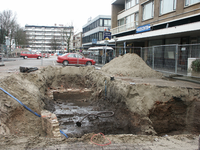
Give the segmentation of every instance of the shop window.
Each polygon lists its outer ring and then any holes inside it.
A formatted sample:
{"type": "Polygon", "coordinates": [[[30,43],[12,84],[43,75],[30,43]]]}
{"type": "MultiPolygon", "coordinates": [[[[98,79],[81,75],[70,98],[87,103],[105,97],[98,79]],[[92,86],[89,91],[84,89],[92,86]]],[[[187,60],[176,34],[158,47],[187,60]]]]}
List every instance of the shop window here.
{"type": "Polygon", "coordinates": [[[154,17],[154,1],[150,1],[152,2],[146,3],[143,5],[143,20],[145,20],[150,19],[154,17]]]}
{"type": "Polygon", "coordinates": [[[149,41],[149,46],[151,46],[162,45],[162,40],[151,40],[153,41],[149,41]]]}
{"type": "Polygon", "coordinates": [[[172,11],[176,10],[176,0],[160,0],[160,13],[161,15],[172,11]]]}

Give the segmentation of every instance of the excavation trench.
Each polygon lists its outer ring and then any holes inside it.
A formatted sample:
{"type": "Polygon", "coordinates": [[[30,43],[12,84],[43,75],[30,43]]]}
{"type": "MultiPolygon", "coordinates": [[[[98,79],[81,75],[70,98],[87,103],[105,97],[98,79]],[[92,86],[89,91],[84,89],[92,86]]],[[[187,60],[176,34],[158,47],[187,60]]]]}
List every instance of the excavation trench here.
{"type": "Polygon", "coordinates": [[[99,133],[101,132],[105,134],[129,134],[133,132],[131,123],[129,119],[131,116],[131,112],[129,112],[124,104],[115,106],[111,103],[107,103],[105,99],[101,99],[102,103],[88,101],[91,99],[91,95],[94,91],[87,89],[68,89],[64,91],[53,91],[53,95],[55,104],[55,111],[53,112],[57,117],[60,125],[60,129],[64,132],[70,137],[80,137],[87,133],[99,133]]]}
{"type": "MultiPolygon", "coordinates": [[[[110,75],[102,71],[98,71],[91,67],[82,68],[74,67],[68,67],[60,68],[48,67],[32,73],[13,75],[5,79],[0,83],[1,87],[20,100],[35,112],[42,115],[42,111],[46,110],[56,115],[58,122],[58,128],[70,137],[81,137],[87,133],[96,133],[103,132],[105,135],[112,134],[159,135],[172,134],[170,135],[186,133],[200,134],[200,121],[199,117],[200,109],[200,96],[198,87],[195,90],[196,85],[189,88],[189,84],[174,86],[173,82],[153,79],[134,78],[128,78],[122,81],[120,77],[111,80],[110,75]],[[76,125],[81,121],[81,126],[76,125]],[[95,114],[85,117],[89,114],[95,114]],[[101,116],[95,116],[99,114],[101,116]]],[[[1,91],[1,99],[0,106],[1,120],[0,133],[5,135],[14,134],[21,136],[27,135],[36,136],[49,136],[44,127],[45,121],[29,112],[23,108],[20,104],[1,91]]],[[[56,118],[52,115],[54,120],[56,118]]]]}
{"type": "MultiPolygon", "coordinates": [[[[60,129],[64,131],[69,137],[80,137],[87,133],[99,133],[101,132],[105,134],[139,134],[154,135],[156,134],[161,136],[166,135],[186,134],[200,132],[199,128],[199,119],[194,115],[199,113],[200,111],[198,107],[200,103],[196,101],[186,102],[178,97],[172,97],[168,101],[164,102],[160,101],[156,101],[152,109],[149,110],[148,118],[139,114],[131,112],[128,108],[124,102],[116,102],[112,103],[113,100],[108,97],[104,97],[100,99],[96,100],[90,101],[92,93],[95,93],[90,89],[68,89],[66,90],[59,90],[53,91],[53,97],[55,104],[55,111],[53,112],[57,117],[60,125],[60,129]]],[[[117,93],[112,93],[115,95],[117,93]]]]}

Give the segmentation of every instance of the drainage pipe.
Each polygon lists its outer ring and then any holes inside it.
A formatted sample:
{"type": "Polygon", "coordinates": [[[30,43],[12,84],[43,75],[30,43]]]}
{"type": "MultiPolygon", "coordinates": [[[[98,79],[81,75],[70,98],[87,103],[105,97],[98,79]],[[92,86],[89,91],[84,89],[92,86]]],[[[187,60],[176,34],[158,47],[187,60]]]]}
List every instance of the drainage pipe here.
{"type": "MultiPolygon", "coordinates": [[[[14,99],[19,103],[25,108],[34,114],[39,117],[40,117],[42,116],[33,111],[20,101],[12,95],[6,91],[2,88],[0,86],[0,90],[1,90],[8,95],[14,99]]],[[[61,135],[62,133],[67,139],[68,137],[61,129],[60,131],[61,135]]]]}

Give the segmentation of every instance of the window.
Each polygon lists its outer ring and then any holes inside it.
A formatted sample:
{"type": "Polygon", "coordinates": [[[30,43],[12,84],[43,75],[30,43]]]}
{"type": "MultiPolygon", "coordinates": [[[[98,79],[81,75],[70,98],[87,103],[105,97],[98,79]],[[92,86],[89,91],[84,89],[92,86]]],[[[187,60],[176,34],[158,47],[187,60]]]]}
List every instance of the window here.
{"type": "Polygon", "coordinates": [[[143,5],[143,20],[146,20],[154,17],[154,1],[152,1],[143,5]]]}
{"type": "Polygon", "coordinates": [[[108,26],[108,20],[104,20],[104,26],[108,26]]]}
{"type": "Polygon", "coordinates": [[[104,20],[100,19],[100,26],[103,26],[103,21],[104,20]]]}
{"type": "Polygon", "coordinates": [[[131,7],[135,6],[136,5],[136,1],[135,0],[131,0],[131,7]]]}
{"type": "Polygon", "coordinates": [[[103,38],[103,35],[101,31],[99,34],[99,40],[100,42],[103,38]]]}
{"type": "Polygon", "coordinates": [[[75,55],[73,54],[69,54],[68,57],[72,57],[70,58],[74,57],[75,59],[75,55]]]}
{"type": "Polygon", "coordinates": [[[174,10],[176,10],[176,0],[160,0],[160,14],[164,14],[170,12],[174,10]]]}
{"type": "Polygon", "coordinates": [[[131,0],[126,0],[126,9],[129,9],[131,6],[131,0]]]}
{"type": "Polygon", "coordinates": [[[187,6],[200,2],[200,0],[185,0],[185,6],[187,6]]]}
{"type": "Polygon", "coordinates": [[[139,14],[140,13],[135,13],[135,27],[139,27],[138,26],[139,14]]]}
{"type": "Polygon", "coordinates": [[[111,20],[109,20],[105,19],[104,22],[104,26],[111,26],[111,20]]]}
{"type": "Polygon", "coordinates": [[[139,0],[126,0],[126,9],[128,9],[134,6],[139,3],[139,0]]]}
{"type": "Polygon", "coordinates": [[[78,55],[80,54],[75,54],[76,56],[76,58],[82,58],[84,56],[78,55]]]}
{"type": "Polygon", "coordinates": [[[127,28],[131,28],[134,27],[134,20],[135,22],[134,14],[130,15],[126,17],[126,22],[127,28]]]}
{"type": "Polygon", "coordinates": [[[124,25],[124,18],[123,18],[119,20],[118,21],[118,26],[124,25]]]}

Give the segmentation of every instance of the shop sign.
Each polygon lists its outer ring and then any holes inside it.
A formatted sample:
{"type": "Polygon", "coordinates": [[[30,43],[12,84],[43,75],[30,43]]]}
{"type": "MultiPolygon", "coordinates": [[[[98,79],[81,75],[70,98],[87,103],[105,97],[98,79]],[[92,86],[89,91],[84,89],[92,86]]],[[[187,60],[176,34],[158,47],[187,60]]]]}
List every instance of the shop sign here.
{"type": "Polygon", "coordinates": [[[139,33],[149,31],[151,30],[151,25],[149,24],[141,26],[140,26],[136,29],[136,33],[139,33]]]}

